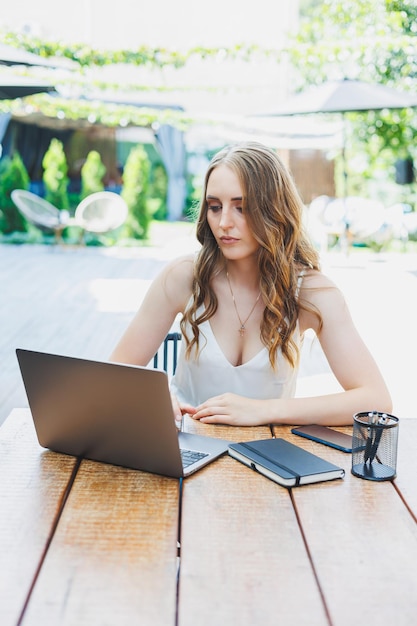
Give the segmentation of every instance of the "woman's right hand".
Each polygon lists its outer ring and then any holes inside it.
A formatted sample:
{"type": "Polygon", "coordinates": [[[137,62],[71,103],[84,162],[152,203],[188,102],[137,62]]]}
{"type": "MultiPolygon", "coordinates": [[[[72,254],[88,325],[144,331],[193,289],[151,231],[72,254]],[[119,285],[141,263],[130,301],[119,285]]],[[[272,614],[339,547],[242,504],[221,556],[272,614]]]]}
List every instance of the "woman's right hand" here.
{"type": "Polygon", "coordinates": [[[191,405],[185,403],[181,403],[175,394],[171,394],[171,398],[173,409],[174,417],[177,427],[181,430],[182,420],[182,415],[187,414],[193,415],[196,411],[195,407],[191,405]]]}

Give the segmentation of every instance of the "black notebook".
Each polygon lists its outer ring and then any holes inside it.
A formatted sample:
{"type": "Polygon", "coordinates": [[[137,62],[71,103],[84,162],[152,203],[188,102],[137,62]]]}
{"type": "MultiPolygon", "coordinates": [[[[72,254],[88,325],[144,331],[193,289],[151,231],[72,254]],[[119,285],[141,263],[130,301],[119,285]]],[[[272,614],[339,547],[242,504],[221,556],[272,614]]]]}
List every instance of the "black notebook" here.
{"type": "Polygon", "coordinates": [[[292,487],[340,478],[344,476],[345,470],[281,438],[272,438],[270,439],[231,444],[228,451],[231,456],[274,481],[285,487],[292,487]]]}

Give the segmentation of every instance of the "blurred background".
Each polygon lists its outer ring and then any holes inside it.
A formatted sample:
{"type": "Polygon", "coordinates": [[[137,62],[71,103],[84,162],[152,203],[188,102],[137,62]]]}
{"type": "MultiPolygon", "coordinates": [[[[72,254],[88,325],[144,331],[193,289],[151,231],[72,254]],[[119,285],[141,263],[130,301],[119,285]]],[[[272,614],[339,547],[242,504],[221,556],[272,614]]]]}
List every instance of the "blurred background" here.
{"type": "MultiPolygon", "coordinates": [[[[124,194],[123,186],[133,186],[126,178],[126,164],[134,179],[141,179],[141,190],[125,191],[131,213],[124,226],[110,237],[92,238],[92,243],[133,243],[147,238],[152,220],[192,220],[206,165],[213,153],[227,143],[248,139],[261,140],[277,150],[292,172],[306,208],[306,221],[319,248],[340,246],[348,224],[350,244],[379,250],[413,245],[416,237],[414,168],[416,125],[416,59],[415,36],[417,7],[407,0],[348,0],[344,2],[324,0],[261,0],[248,8],[234,0],[226,3],[215,0],[204,11],[190,0],[133,3],[122,0],[109,8],[96,0],[73,0],[69,6],[58,6],[52,0],[22,1],[4,11],[0,21],[0,42],[11,51],[36,55],[39,62],[0,64],[0,81],[35,80],[49,84],[55,91],[0,101],[0,134],[3,154],[0,163],[0,229],[3,241],[46,241],[48,233],[27,225],[10,199],[10,185],[26,188],[72,214],[83,197],[101,188],[124,194]],[[281,114],[295,93],[306,93],[310,86],[333,84],[344,79],[364,82],[369,88],[386,87],[409,99],[397,105],[378,100],[376,109],[366,101],[358,104],[345,96],[335,111],[318,104],[313,114],[281,114]],[[53,155],[44,161],[49,149],[53,155]]],[[[67,228],[63,237],[70,239],[74,234],[67,228]]]]}
{"type": "MultiPolygon", "coordinates": [[[[415,168],[417,121],[417,5],[411,0],[259,0],[255,3],[213,0],[207,5],[186,0],[153,2],[120,0],[112,5],[98,0],[74,0],[70,3],[47,0],[9,2],[0,19],[0,291],[5,306],[0,307],[0,362],[0,424],[14,407],[27,404],[14,353],[16,346],[105,360],[139,305],[152,278],[170,258],[196,249],[193,220],[209,158],[226,144],[247,139],[264,142],[277,151],[291,171],[305,206],[305,224],[321,255],[324,271],[341,287],[358,328],[379,364],[394,398],[394,411],[401,417],[415,417],[413,356],[417,353],[416,315],[417,237],[415,168]],[[122,218],[99,230],[79,219],[83,202],[105,190],[122,200],[122,218]]],[[[298,395],[326,393],[337,387],[317,340],[305,337],[298,395]]]]}

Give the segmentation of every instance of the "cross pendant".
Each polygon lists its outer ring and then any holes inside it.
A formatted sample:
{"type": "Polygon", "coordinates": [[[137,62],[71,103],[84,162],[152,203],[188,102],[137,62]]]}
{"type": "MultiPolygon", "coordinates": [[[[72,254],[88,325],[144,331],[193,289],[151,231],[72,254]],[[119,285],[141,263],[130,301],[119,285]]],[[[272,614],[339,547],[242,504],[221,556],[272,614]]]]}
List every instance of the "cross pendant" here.
{"type": "Polygon", "coordinates": [[[241,337],[243,337],[246,329],[244,325],[243,325],[239,328],[238,332],[239,332],[241,337]]]}

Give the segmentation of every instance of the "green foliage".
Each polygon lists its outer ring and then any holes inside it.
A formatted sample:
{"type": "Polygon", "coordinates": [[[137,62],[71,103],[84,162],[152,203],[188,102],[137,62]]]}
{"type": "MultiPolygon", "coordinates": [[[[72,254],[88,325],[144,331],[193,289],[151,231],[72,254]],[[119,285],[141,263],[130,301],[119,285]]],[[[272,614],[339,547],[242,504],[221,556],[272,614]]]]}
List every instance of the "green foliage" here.
{"type": "Polygon", "coordinates": [[[189,220],[193,222],[197,220],[198,216],[198,212],[202,191],[203,185],[203,181],[201,177],[193,176],[187,176],[187,194],[185,203],[184,216],[189,220]]]}
{"type": "Polygon", "coordinates": [[[386,9],[391,13],[393,18],[397,21],[399,28],[404,32],[408,34],[417,34],[417,6],[415,0],[386,0],[386,9]]]}
{"type": "Polygon", "coordinates": [[[153,200],[149,201],[152,208],[151,213],[156,220],[165,220],[167,217],[167,197],[168,177],[164,166],[160,163],[155,165],[154,165],[151,171],[151,176],[148,195],[153,200]]]}
{"type": "Polygon", "coordinates": [[[80,202],[81,198],[81,196],[80,192],[72,191],[73,192],[68,192],[69,210],[72,215],[74,213],[76,208],[80,202]]]}
{"type": "MultiPolygon", "coordinates": [[[[415,44],[417,29],[417,8],[415,0],[323,0],[319,2],[305,2],[300,29],[287,50],[296,73],[295,81],[300,90],[311,84],[319,84],[328,80],[338,80],[344,78],[358,79],[371,83],[381,83],[393,88],[414,93],[417,89],[417,57],[415,53],[415,44]]],[[[409,155],[416,158],[417,120],[416,109],[374,111],[345,115],[348,129],[347,146],[347,161],[350,192],[360,192],[360,181],[369,180],[376,170],[385,168],[385,172],[393,170],[388,166],[398,159],[409,155]]]]}
{"type": "Polygon", "coordinates": [[[147,239],[151,218],[151,214],[148,205],[148,194],[149,184],[150,162],[146,152],[142,144],[131,149],[124,168],[123,177],[123,185],[122,196],[129,208],[129,213],[125,228],[127,236],[139,239],[147,239]]]}
{"type": "Polygon", "coordinates": [[[88,154],[85,162],[81,169],[81,199],[83,199],[89,195],[104,190],[104,186],[103,179],[106,173],[106,168],[102,162],[100,154],[96,151],[92,150],[88,154]]]}
{"type": "MultiPolygon", "coordinates": [[[[253,58],[280,61],[282,54],[281,50],[269,49],[256,45],[245,43],[238,43],[232,46],[210,47],[197,46],[185,51],[171,50],[160,47],[142,46],[134,50],[94,49],[86,43],[68,43],[60,41],[50,41],[21,33],[0,31],[1,42],[35,53],[44,58],[56,57],[69,59],[77,65],[70,77],[65,76],[65,86],[77,85],[77,89],[87,93],[92,89],[120,90],[120,83],[103,80],[86,73],[85,68],[122,64],[133,66],[142,66],[151,71],[159,72],[161,68],[180,68],[197,60],[238,61],[249,61],[253,58]]],[[[193,122],[192,116],[183,111],[167,108],[149,108],[101,102],[99,100],[75,99],[39,94],[30,98],[46,117],[74,120],[83,120],[111,127],[142,126],[150,126],[154,123],[175,125],[184,130],[193,122]]],[[[172,91],[172,87],[164,83],[157,85],[142,81],[141,85],[133,82],[126,87],[128,91],[138,93],[138,99],[142,98],[139,92],[159,91],[163,92],[172,91]]],[[[0,110],[22,113],[22,104],[18,101],[9,101],[5,103],[0,102],[0,110]]],[[[59,81],[53,84],[59,86],[59,81]]],[[[193,89],[192,85],[187,88],[193,89]]]]}
{"type": "Polygon", "coordinates": [[[354,78],[360,77],[364,80],[387,83],[391,81],[398,87],[404,81],[404,89],[411,87],[410,78],[417,78],[417,58],[415,54],[416,12],[415,2],[399,2],[375,0],[323,0],[319,3],[314,3],[305,10],[300,28],[288,50],[292,62],[299,74],[300,85],[322,82],[327,79],[354,78]]]}
{"type": "MultiPolygon", "coordinates": [[[[60,97],[51,97],[45,93],[29,97],[31,101],[36,102],[36,107],[47,117],[54,118],[58,117],[69,120],[83,120],[89,123],[94,123],[110,127],[124,127],[128,125],[139,126],[150,126],[155,122],[161,124],[170,124],[185,129],[191,122],[190,116],[183,112],[172,109],[157,109],[141,107],[130,105],[121,105],[104,102],[98,100],[92,101],[60,98],[60,97]]],[[[18,98],[14,101],[0,101],[0,112],[11,112],[22,116],[22,105],[18,98]]]]}
{"type": "Polygon", "coordinates": [[[113,64],[127,64],[159,69],[169,66],[176,68],[182,68],[189,61],[196,58],[248,59],[253,55],[263,54],[269,56],[277,53],[276,51],[263,49],[256,45],[244,43],[236,44],[227,48],[197,46],[187,51],[170,50],[162,47],[156,47],[143,45],[135,50],[130,49],[126,50],[98,50],[93,48],[86,43],[74,43],[70,44],[60,41],[48,41],[29,35],[19,34],[12,32],[5,32],[1,34],[4,43],[27,50],[45,58],[56,57],[69,59],[82,67],[88,67],[94,65],[100,67],[113,64]]]}
{"type": "Polygon", "coordinates": [[[55,138],[53,138],[50,143],[49,147],[44,156],[42,163],[44,169],[43,180],[45,187],[45,199],[56,207],[61,210],[68,210],[69,204],[67,189],[69,180],[67,175],[68,169],[67,161],[62,142],[55,138]]]}
{"type": "Polygon", "coordinates": [[[0,162],[0,231],[6,234],[17,231],[22,232],[27,232],[27,222],[15,206],[11,198],[11,192],[16,189],[22,189],[27,190],[29,187],[29,175],[19,154],[16,152],[12,158],[8,156],[4,157],[0,162]]]}

